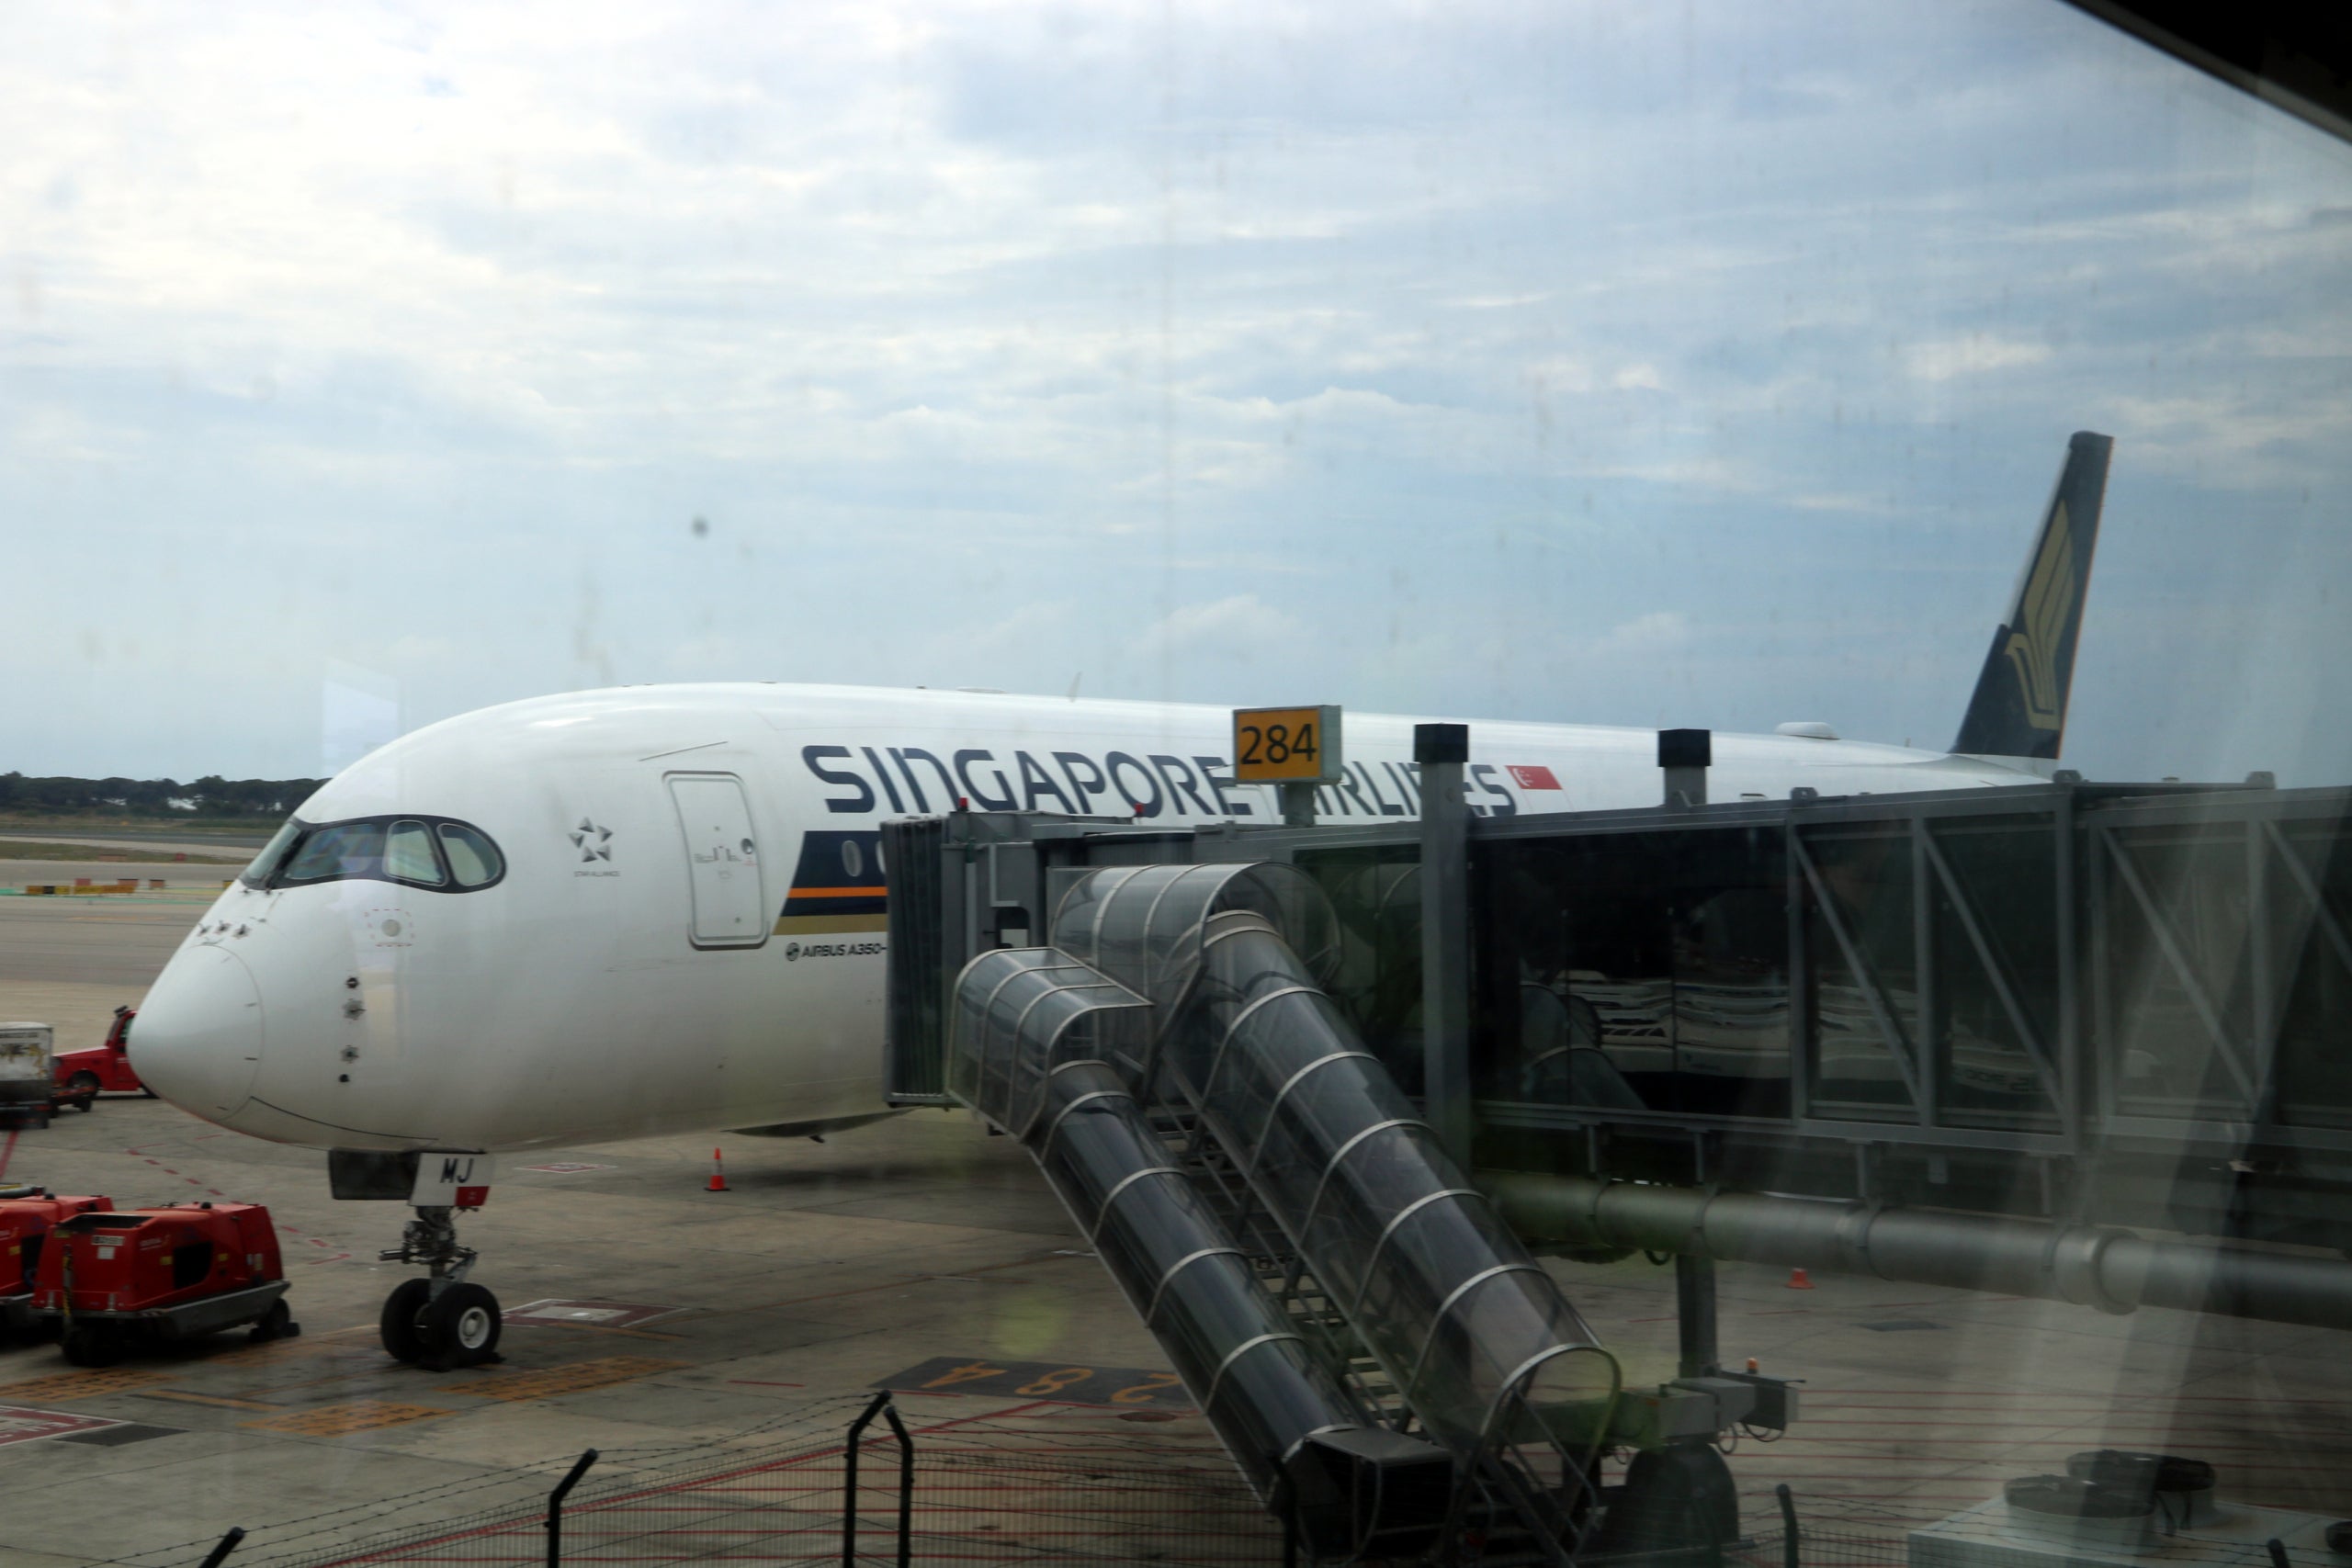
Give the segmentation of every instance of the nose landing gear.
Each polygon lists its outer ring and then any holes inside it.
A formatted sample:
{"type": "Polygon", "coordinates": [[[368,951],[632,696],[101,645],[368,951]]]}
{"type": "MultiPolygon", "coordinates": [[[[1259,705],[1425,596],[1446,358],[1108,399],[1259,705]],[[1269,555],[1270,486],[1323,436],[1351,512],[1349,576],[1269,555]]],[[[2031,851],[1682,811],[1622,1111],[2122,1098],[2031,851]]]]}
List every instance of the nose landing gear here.
{"type": "Polygon", "coordinates": [[[438,1371],[495,1362],[503,1316],[495,1297],[487,1288],[465,1280],[478,1253],[458,1244],[451,1207],[421,1205],[403,1231],[401,1247],[379,1253],[381,1260],[426,1265],[429,1275],[405,1280],[389,1294],[379,1325],[384,1348],[397,1359],[438,1371]]]}

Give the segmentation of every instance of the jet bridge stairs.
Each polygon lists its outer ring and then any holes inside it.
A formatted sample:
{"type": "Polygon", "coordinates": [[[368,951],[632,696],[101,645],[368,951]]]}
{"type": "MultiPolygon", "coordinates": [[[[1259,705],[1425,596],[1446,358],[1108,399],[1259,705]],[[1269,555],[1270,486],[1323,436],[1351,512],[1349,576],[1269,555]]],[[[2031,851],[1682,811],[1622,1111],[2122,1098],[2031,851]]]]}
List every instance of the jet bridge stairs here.
{"type": "Polygon", "coordinates": [[[927,1080],[1023,1144],[1167,1355],[1256,1493],[1314,1561],[1717,1562],[1738,1533],[1729,1479],[1711,1444],[1720,1429],[1787,1404],[1778,1384],[1736,1374],[1690,1378],[1626,1399],[1617,1362],[1449,1156],[1321,986],[1339,953],[1337,919],[1312,881],[1283,864],[1145,864],[1057,872],[1046,943],[1029,946],[1009,919],[980,922],[969,835],[987,819],[963,815],[888,824],[883,851],[892,870],[893,1086],[910,1100],[927,1080]],[[1645,1450],[1618,1486],[1601,1483],[1603,1453],[1630,1446],[1645,1450]]]}

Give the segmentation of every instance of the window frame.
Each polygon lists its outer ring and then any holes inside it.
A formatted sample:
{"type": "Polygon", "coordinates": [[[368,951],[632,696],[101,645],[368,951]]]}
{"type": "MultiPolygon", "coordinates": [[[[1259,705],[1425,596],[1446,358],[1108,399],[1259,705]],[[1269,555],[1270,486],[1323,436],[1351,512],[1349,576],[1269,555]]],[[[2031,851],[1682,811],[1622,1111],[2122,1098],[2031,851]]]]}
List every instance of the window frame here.
{"type": "Polygon", "coordinates": [[[439,862],[449,874],[447,891],[470,892],[496,885],[506,874],[507,860],[503,851],[489,834],[472,823],[450,817],[421,818],[427,825],[439,862]],[[448,841],[451,828],[476,836],[488,852],[492,873],[482,881],[470,882],[460,875],[448,841]]]}
{"type": "Polygon", "coordinates": [[[508,871],[508,858],[495,838],[471,821],[445,815],[407,811],[367,815],[312,823],[297,818],[288,819],[300,830],[287,841],[274,862],[256,880],[250,873],[239,880],[258,890],[319,886],[351,881],[379,882],[425,892],[451,896],[479,893],[502,884],[508,871]],[[441,880],[429,882],[390,874],[384,857],[378,859],[374,872],[338,872],[334,874],[288,879],[283,872],[315,834],[353,826],[381,826],[388,845],[392,828],[403,824],[421,824],[441,880]],[[479,836],[496,856],[495,873],[488,880],[469,885],[459,882],[442,843],[441,834],[444,825],[455,826],[479,836]]]}

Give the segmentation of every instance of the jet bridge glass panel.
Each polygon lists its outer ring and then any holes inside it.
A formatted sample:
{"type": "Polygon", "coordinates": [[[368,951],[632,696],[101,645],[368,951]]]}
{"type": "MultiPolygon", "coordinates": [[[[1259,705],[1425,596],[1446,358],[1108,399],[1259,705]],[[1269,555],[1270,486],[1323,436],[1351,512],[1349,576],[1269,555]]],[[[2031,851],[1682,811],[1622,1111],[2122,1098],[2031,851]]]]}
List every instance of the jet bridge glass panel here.
{"type": "Polygon", "coordinates": [[[2261,842],[2251,853],[2260,860],[2265,939],[2276,962],[2278,1100],[2281,1121],[2316,1128],[2352,1129],[2352,1043],[2347,1043],[2346,1021],[2352,1018],[2352,847],[2335,823],[2263,824],[2261,842]]]}
{"type": "Polygon", "coordinates": [[[1939,821],[1896,810],[1871,818],[1709,828],[1681,821],[1637,830],[1491,840],[1476,847],[1480,1087],[1493,1100],[1680,1118],[1846,1122],[2054,1131],[2062,1095],[2058,865],[2048,816],[1978,812],[1939,821]]]}
{"type": "Polygon", "coordinates": [[[1494,1097],[1541,1103],[1743,1116],[1790,1114],[1790,1008],[1787,867],[1780,835],[1761,829],[1655,834],[1624,833],[1482,845],[1475,852],[1484,922],[1479,955],[1484,1089],[1494,1097]]]}
{"type": "Polygon", "coordinates": [[[2099,1031],[2123,1043],[2109,1089],[2115,1111],[2122,1117],[2222,1125],[2272,1122],[2290,1126],[2342,1129],[2352,1125],[2352,1072],[2343,1021],[2352,1007],[2352,862],[2339,819],[2211,819],[2182,808],[2158,821],[2093,823],[2090,874],[2102,935],[2094,983],[2099,1031]]]}
{"type": "Polygon", "coordinates": [[[2058,860],[2060,849],[2047,818],[2021,815],[1968,817],[1946,823],[1917,818],[1911,826],[1914,877],[1926,891],[1927,994],[1931,999],[1924,1042],[1939,1121],[1950,1126],[2057,1129],[2062,1110],[2061,1044],[2066,1034],[2058,860]]]}
{"type": "Polygon", "coordinates": [[[1300,851],[1295,863],[1315,881],[1332,909],[1338,926],[1339,957],[1325,987],[1352,1021],[1364,1043],[1408,1095],[1421,1093],[1423,1067],[1421,1011],[1420,891],[1418,847],[1408,843],[1300,851]]]}

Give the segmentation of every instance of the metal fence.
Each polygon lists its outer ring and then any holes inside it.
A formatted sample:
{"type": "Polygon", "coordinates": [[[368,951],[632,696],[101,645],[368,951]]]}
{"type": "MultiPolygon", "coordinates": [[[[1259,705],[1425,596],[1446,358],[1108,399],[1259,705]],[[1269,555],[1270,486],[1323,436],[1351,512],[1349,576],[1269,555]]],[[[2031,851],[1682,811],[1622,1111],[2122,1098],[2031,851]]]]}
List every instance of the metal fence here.
{"type": "MultiPolygon", "coordinates": [[[[810,1402],[789,1417],[717,1447],[604,1450],[560,1505],[560,1539],[549,1529],[548,1495],[573,1461],[528,1476],[529,1493],[486,1508],[435,1508],[436,1497],[472,1502],[456,1489],[391,1500],[375,1517],[398,1511],[414,1522],[368,1532],[368,1506],[256,1529],[229,1551],[222,1568],[485,1568],[707,1562],[848,1563],[854,1568],[939,1564],[1148,1562],[1172,1568],[1274,1568],[1283,1562],[1282,1535],[1198,1417],[1059,1406],[1012,1416],[908,1419],[882,1402],[854,1397],[810,1402]]],[[[119,1561],[121,1568],[197,1568],[220,1543],[210,1540],[119,1561]]]]}
{"type": "MultiPolygon", "coordinates": [[[[120,1561],[121,1568],[518,1568],[695,1563],[843,1564],[847,1568],[993,1568],[997,1565],[1151,1564],[1153,1568],[1283,1568],[1283,1537],[1198,1416],[1059,1406],[911,1421],[880,1399],[820,1399],[720,1446],[605,1450],[582,1470],[579,1460],[502,1478],[528,1495],[467,1511],[435,1505],[468,1495],[453,1487],[256,1529],[239,1541],[209,1540],[120,1561]],[[370,1530],[398,1505],[412,1522],[370,1530]],[[551,1510],[549,1495],[570,1481],[568,1495],[551,1510]]],[[[1753,1500],[1736,1542],[1589,1560],[1586,1568],[1901,1568],[1910,1517],[1831,1499],[1775,1510],[1770,1500],[1753,1500]]],[[[1489,1563],[1516,1561],[1498,1541],[1489,1563]]]]}

